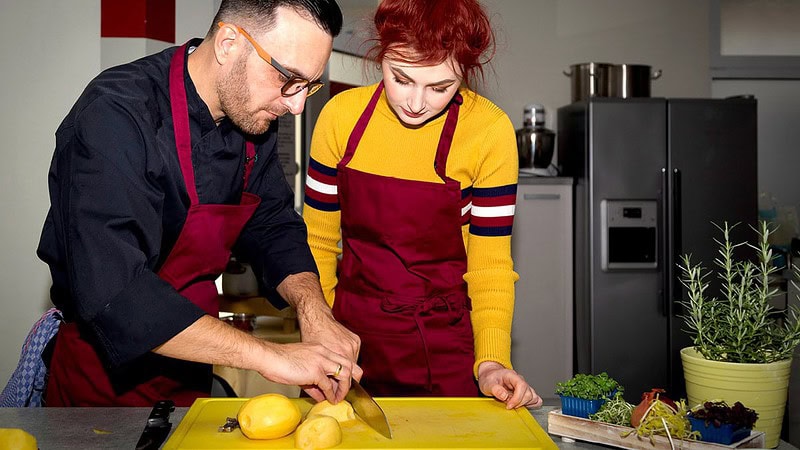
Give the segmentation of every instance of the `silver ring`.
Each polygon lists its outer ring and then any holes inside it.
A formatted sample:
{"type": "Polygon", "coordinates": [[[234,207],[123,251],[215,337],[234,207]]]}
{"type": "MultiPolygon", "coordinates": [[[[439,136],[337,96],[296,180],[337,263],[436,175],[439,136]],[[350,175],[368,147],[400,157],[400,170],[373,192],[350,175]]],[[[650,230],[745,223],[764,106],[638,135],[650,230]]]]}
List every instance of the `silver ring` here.
{"type": "Polygon", "coordinates": [[[340,364],[338,364],[338,366],[334,373],[333,374],[333,378],[338,377],[341,372],[342,368],[342,365],[340,364]]]}

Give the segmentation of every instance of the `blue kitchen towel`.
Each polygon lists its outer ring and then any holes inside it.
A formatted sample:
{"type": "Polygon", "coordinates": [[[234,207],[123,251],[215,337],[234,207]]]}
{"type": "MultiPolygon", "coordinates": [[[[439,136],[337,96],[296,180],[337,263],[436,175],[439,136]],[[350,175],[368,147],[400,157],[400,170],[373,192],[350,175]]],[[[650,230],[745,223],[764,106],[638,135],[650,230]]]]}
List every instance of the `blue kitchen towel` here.
{"type": "Polygon", "coordinates": [[[55,308],[51,308],[34,324],[25,341],[22,349],[18,366],[0,395],[0,407],[37,407],[42,406],[42,398],[46,383],[47,368],[42,358],[42,353],[49,342],[55,335],[63,319],[60,311],[55,308]]]}

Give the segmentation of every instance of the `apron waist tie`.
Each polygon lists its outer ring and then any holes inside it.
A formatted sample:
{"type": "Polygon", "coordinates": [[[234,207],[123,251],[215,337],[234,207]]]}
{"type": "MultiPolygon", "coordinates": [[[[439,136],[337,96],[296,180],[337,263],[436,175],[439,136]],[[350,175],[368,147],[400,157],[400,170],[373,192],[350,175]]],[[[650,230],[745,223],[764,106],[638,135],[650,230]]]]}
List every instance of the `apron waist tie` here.
{"type": "Polygon", "coordinates": [[[464,311],[470,309],[469,300],[467,296],[466,301],[458,301],[453,298],[455,294],[446,294],[425,298],[422,302],[412,303],[402,301],[388,297],[383,298],[381,304],[381,308],[384,312],[391,313],[397,313],[413,311],[413,316],[424,348],[427,373],[426,388],[429,392],[433,392],[430,354],[425,333],[424,316],[431,316],[434,312],[441,311],[446,311],[448,316],[448,325],[453,325],[463,318],[464,311]]]}

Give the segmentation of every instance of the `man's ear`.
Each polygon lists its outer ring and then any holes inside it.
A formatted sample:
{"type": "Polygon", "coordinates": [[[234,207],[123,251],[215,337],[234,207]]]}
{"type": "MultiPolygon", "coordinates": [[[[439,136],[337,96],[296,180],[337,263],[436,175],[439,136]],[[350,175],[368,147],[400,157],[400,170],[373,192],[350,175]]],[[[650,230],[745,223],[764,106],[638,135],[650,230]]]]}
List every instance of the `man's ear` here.
{"type": "Polygon", "coordinates": [[[238,30],[232,25],[225,24],[217,30],[214,36],[214,51],[217,62],[222,65],[229,61],[238,50],[238,46],[239,44],[236,39],[238,35],[238,30]]]}

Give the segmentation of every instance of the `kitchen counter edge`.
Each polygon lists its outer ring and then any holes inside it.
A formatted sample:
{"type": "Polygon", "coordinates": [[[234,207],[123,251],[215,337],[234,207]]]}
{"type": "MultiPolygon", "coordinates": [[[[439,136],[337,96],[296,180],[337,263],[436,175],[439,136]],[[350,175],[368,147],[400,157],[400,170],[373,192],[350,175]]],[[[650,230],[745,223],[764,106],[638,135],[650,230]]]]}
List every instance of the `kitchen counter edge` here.
{"type": "MultiPolygon", "coordinates": [[[[151,408],[132,408],[117,407],[113,408],[0,408],[0,428],[21,428],[36,437],[39,448],[48,450],[61,449],[86,449],[134,448],[143,429],[151,408]]],[[[563,449],[600,449],[609,447],[583,442],[563,442],[560,437],[551,435],[557,446],[563,449]]],[[[547,415],[556,406],[545,406],[530,411],[541,427],[547,431],[547,415]]],[[[185,407],[178,407],[170,416],[173,432],[189,409],[185,407]]],[[[781,440],[777,450],[797,450],[797,448],[781,440]]]]}

